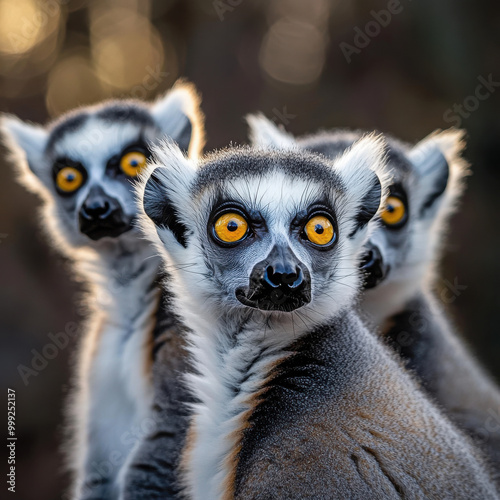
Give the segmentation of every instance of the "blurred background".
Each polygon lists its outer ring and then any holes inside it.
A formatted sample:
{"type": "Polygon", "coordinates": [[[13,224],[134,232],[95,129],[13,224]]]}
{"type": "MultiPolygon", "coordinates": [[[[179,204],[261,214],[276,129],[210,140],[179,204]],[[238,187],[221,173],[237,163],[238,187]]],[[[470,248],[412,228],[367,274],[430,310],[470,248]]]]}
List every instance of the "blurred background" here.
{"type": "MultiPolygon", "coordinates": [[[[467,156],[474,168],[460,213],[454,217],[438,286],[442,300],[451,308],[461,331],[491,374],[500,379],[499,283],[500,171],[500,70],[500,3],[492,0],[418,0],[349,0],[122,0],[0,0],[0,110],[41,124],[74,107],[113,97],[151,99],[168,89],[179,76],[194,82],[202,94],[209,149],[246,141],[246,128],[242,116],[258,109],[296,135],[337,126],[380,130],[414,142],[439,127],[462,126],[469,132],[467,156]]],[[[38,200],[17,184],[3,148],[0,153],[0,373],[4,387],[17,389],[17,497],[26,500],[60,499],[65,483],[58,450],[61,434],[61,415],[76,341],[72,342],[24,385],[18,365],[30,366],[34,350],[39,352],[49,340],[48,334],[63,331],[70,321],[81,322],[77,305],[80,289],[66,263],[51,247],[40,228],[37,214],[38,200]]]]}

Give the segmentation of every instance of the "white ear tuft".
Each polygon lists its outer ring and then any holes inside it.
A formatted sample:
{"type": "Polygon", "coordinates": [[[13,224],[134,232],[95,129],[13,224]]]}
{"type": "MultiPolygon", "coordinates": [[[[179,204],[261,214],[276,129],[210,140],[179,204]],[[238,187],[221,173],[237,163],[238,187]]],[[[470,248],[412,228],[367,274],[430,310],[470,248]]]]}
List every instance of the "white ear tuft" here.
{"type": "MultiPolygon", "coordinates": [[[[180,150],[178,145],[171,140],[167,140],[153,148],[153,160],[144,172],[140,174],[136,190],[140,211],[156,225],[156,230],[169,230],[180,245],[186,247],[187,230],[182,221],[183,207],[186,199],[188,199],[190,187],[195,176],[197,166],[194,161],[186,158],[180,150]]],[[[146,233],[151,224],[143,217],[141,224],[146,233]]]]}
{"type": "Polygon", "coordinates": [[[188,152],[189,157],[195,158],[200,155],[205,142],[204,118],[200,108],[200,98],[193,84],[180,81],[175,84],[173,88],[164,95],[156,100],[151,107],[151,112],[153,117],[163,132],[177,142],[182,150],[188,152]]]}
{"type": "Polygon", "coordinates": [[[444,212],[448,212],[454,208],[464,189],[464,179],[469,173],[468,164],[461,156],[465,147],[465,130],[451,129],[446,131],[437,130],[418,143],[409,153],[409,158],[419,173],[422,180],[422,198],[428,197],[432,201],[443,198],[440,208],[444,212]]]}
{"type": "Polygon", "coordinates": [[[354,222],[350,232],[350,236],[354,235],[358,230],[364,228],[382,207],[387,194],[390,178],[386,166],[386,143],[382,136],[372,134],[363,137],[355,143],[345,152],[334,161],[334,165],[345,184],[350,201],[349,205],[354,212],[354,222]]]}
{"type": "Polygon", "coordinates": [[[353,144],[349,149],[336,159],[335,165],[347,185],[351,190],[363,192],[372,182],[374,172],[377,176],[383,188],[383,192],[387,188],[390,181],[390,176],[386,167],[386,143],[384,137],[375,133],[364,136],[353,144]]]}
{"type": "Polygon", "coordinates": [[[35,160],[39,160],[43,154],[47,141],[48,133],[42,126],[25,122],[12,115],[5,115],[1,118],[0,127],[4,135],[6,145],[9,149],[16,157],[25,156],[32,168],[35,168],[35,160]]]}
{"type": "Polygon", "coordinates": [[[265,117],[262,113],[257,114],[251,114],[246,116],[246,120],[249,126],[249,135],[252,146],[263,149],[275,149],[288,150],[297,148],[297,144],[293,136],[287,133],[283,128],[279,127],[274,123],[265,117]]]}
{"type": "Polygon", "coordinates": [[[44,153],[48,138],[48,132],[42,126],[23,121],[12,115],[5,115],[0,118],[0,129],[4,139],[4,143],[8,150],[19,175],[20,181],[29,189],[40,194],[46,190],[42,186],[49,181],[47,173],[44,168],[44,153]]]}

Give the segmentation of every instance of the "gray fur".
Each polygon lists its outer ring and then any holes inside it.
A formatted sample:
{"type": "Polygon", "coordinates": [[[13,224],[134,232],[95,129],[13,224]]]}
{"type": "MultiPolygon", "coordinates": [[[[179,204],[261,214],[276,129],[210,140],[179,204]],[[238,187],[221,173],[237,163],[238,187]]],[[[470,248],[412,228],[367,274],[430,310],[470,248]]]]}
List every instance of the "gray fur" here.
{"type": "Polygon", "coordinates": [[[187,377],[196,400],[181,467],[187,496],[194,500],[296,498],[429,498],[472,499],[498,498],[487,468],[472,444],[433,406],[389,350],[363,325],[355,310],[355,298],[361,282],[357,270],[359,252],[372,226],[369,222],[350,238],[361,204],[373,187],[370,164],[385,185],[381,143],[367,139],[334,161],[296,150],[264,153],[243,149],[213,155],[201,162],[200,168],[183,158],[176,146],[167,144],[156,152],[156,161],[138,189],[146,214],[140,221],[145,232],[160,251],[168,267],[175,266],[171,288],[175,302],[190,329],[188,339],[196,372],[187,377]],[[270,256],[277,243],[288,248],[311,275],[312,301],[290,313],[252,308],[237,300],[237,289],[248,284],[254,266],[270,256]],[[338,245],[323,253],[322,259],[291,229],[297,216],[319,201],[330,206],[338,224],[338,245]],[[216,244],[211,236],[211,213],[219,207],[237,203],[244,208],[255,235],[230,248],[216,244]],[[172,220],[158,220],[162,202],[176,207],[176,219],[187,228],[184,245],[172,230],[172,220]],[[303,163],[308,166],[307,180],[293,174],[303,163]],[[329,168],[336,181],[325,186],[323,172],[329,168]],[[154,183],[148,182],[154,170],[154,183]],[[228,167],[238,164],[238,171],[228,167]]]}
{"type": "MultiPolygon", "coordinates": [[[[455,328],[433,293],[434,269],[446,227],[446,217],[453,209],[462,190],[462,177],[467,172],[460,157],[463,148],[462,134],[454,131],[434,134],[415,147],[387,137],[388,167],[393,179],[392,184],[405,192],[408,200],[408,221],[403,227],[393,230],[381,226],[371,235],[370,244],[380,248],[384,262],[390,269],[386,279],[375,288],[366,291],[362,306],[368,321],[380,328],[392,347],[401,355],[410,370],[415,373],[424,388],[458,426],[467,432],[486,453],[496,472],[500,477],[500,390],[482,368],[456,333],[455,328]]],[[[352,144],[363,132],[335,131],[319,133],[296,139],[300,147],[334,158],[352,144]]]]}

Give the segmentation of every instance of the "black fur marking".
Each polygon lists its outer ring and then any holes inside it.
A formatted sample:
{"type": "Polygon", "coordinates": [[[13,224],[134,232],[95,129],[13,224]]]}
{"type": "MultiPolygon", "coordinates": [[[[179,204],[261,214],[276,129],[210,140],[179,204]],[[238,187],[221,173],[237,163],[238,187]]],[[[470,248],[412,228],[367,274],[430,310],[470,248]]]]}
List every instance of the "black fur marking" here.
{"type": "Polygon", "coordinates": [[[86,112],[81,112],[62,119],[54,125],[50,133],[47,143],[46,147],[46,151],[50,151],[54,148],[55,144],[61,140],[66,134],[73,133],[82,128],[88,119],[90,115],[86,112]]]}
{"type": "Polygon", "coordinates": [[[429,322],[432,315],[424,300],[417,298],[406,305],[405,310],[391,318],[391,327],[386,334],[386,341],[401,357],[406,363],[409,370],[414,371],[424,386],[433,396],[436,392],[436,388],[431,386],[433,378],[432,374],[439,365],[434,358],[433,352],[439,352],[436,343],[437,336],[429,322]]]}
{"type": "Polygon", "coordinates": [[[156,286],[160,288],[160,281],[165,284],[161,288],[161,293],[160,302],[156,313],[155,324],[153,331],[153,339],[154,343],[153,352],[153,358],[155,359],[159,351],[162,347],[164,343],[161,339],[163,333],[167,330],[176,327],[180,324],[179,319],[176,315],[172,313],[172,295],[165,286],[168,277],[159,278],[155,282],[156,286]]]}
{"type": "Polygon", "coordinates": [[[142,126],[156,126],[152,117],[148,111],[136,105],[130,104],[122,104],[118,103],[106,107],[97,113],[96,117],[109,122],[133,122],[142,126]]]}
{"type": "Polygon", "coordinates": [[[349,238],[352,238],[356,232],[367,224],[373,217],[376,213],[380,205],[381,197],[381,183],[377,176],[374,173],[374,177],[371,189],[369,191],[362,200],[360,209],[355,217],[356,225],[352,232],[350,233],[349,238]]]}
{"type": "Polygon", "coordinates": [[[187,241],[186,237],[188,233],[188,228],[178,220],[176,210],[167,198],[162,181],[154,170],[146,184],[144,200],[144,209],[146,213],[158,227],[164,227],[172,232],[179,243],[185,248],[187,247],[187,241]]]}
{"type": "Polygon", "coordinates": [[[446,189],[449,177],[449,166],[444,155],[440,154],[440,156],[436,161],[440,163],[434,166],[434,169],[438,168],[440,169],[440,173],[439,177],[435,180],[434,186],[431,194],[430,194],[422,205],[420,211],[421,218],[425,213],[433,204],[443,193],[446,189]]]}
{"type": "Polygon", "coordinates": [[[186,122],[184,126],[177,137],[172,137],[177,143],[179,147],[184,153],[188,152],[189,147],[192,137],[192,132],[193,128],[190,120],[186,118],[186,122]]]}
{"type": "Polygon", "coordinates": [[[224,183],[235,179],[260,177],[272,175],[274,171],[280,171],[292,178],[296,178],[307,182],[312,181],[322,186],[344,191],[344,186],[340,178],[332,169],[325,158],[305,151],[296,151],[290,152],[284,151],[276,152],[257,151],[247,147],[242,147],[224,151],[208,157],[205,163],[200,169],[193,190],[195,195],[201,192],[209,186],[219,187],[224,183]]]}
{"type": "Polygon", "coordinates": [[[388,480],[392,485],[397,493],[401,498],[405,498],[404,489],[397,482],[394,478],[392,478],[389,472],[380,459],[378,453],[373,449],[367,446],[362,445],[361,447],[363,451],[372,457],[377,464],[381,472],[388,480]]]}

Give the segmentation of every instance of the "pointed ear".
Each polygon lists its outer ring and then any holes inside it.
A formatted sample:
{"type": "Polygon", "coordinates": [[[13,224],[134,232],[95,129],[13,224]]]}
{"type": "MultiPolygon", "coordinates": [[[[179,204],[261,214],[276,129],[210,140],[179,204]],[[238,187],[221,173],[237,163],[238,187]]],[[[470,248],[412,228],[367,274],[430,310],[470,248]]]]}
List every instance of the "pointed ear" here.
{"type": "Polygon", "coordinates": [[[200,108],[200,98],[196,91],[194,85],[184,82],[178,82],[173,88],[151,105],[151,113],[155,121],[163,132],[174,140],[179,146],[182,151],[188,153],[189,157],[194,158],[200,155],[205,141],[204,122],[204,118],[200,108]]]}
{"type": "Polygon", "coordinates": [[[296,149],[297,147],[296,141],[292,135],[287,133],[282,127],[278,127],[275,123],[267,119],[264,115],[259,113],[247,115],[245,118],[249,126],[249,135],[252,146],[263,149],[281,149],[283,150],[296,149]]]}
{"type": "Polygon", "coordinates": [[[464,137],[465,133],[461,130],[451,129],[447,131],[436,131],[418,143],[409,153],[409,158],[420,176],[421,190],[419,198],[422,200],[419,211],[420,215],[423,216],[437,206],[439,202],[443,202],[442,208],[446,210],[452,209],[458,200],[463,190],[463,179],[468,173],[467,165],[461,156],[465,145],[464,137]]]}
{"type": "Polygon", "coordinates": [[[166,141],[153,149],[153,161],[144,174],[141,174],[137,188],[137,194],[145,214],[154,224],[161,240],[167,244],[162,234],[165,230],[173,235],[177,243],[186,248],[189,231],[182,218],[184,201],[190,196],[190,187],[196,174],[196,166],[182,154],[177,144],[170,141],[166,141]]]}
{"type": "Polygon", "coordinates": [[[39,191],[39,182],[36,182],[34,176],[43,182],[47,183],[47,174],[43,166],[44,151],[48,140],[48,132],[41,126],[23,121],[12,115],[3,115],[0,120],[0,129],[4,138],[4,143],[9,151],[13,161],[17,168],[24,183],[35,191],[39,191]]]}
{"type": "Polygon", "coordinates": [[[335,162],[335,166],[343,180],[352,203],[350,204],[355,210],[354,222],[349,235],[351,237],[368,224],[378,211],[386,194],[389,178],[385,165],[385,157],[386,145],[382,136],[376,136],[372,134],[364,137],[359,140],[340,157],[335,162]]]}

